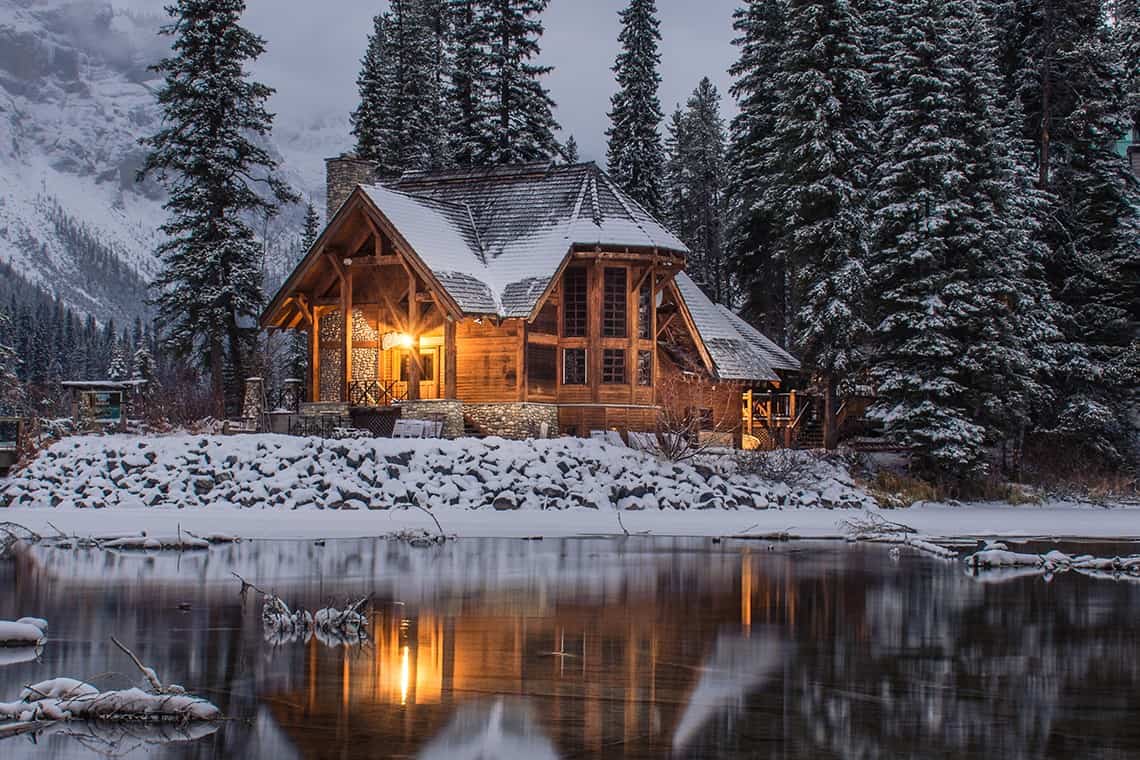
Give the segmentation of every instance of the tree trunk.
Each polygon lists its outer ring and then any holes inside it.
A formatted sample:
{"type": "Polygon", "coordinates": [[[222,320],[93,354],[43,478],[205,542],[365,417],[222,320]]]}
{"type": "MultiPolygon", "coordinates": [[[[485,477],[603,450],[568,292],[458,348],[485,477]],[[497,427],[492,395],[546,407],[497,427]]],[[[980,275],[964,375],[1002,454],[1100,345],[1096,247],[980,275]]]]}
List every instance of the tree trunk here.
{"type": "Polygon", "coordinates": [[[225,402],[223,369],[224,365],[222,344],[220,338],[216,335],[211,337],[210,344],[210,353],[209,357],[212,386],[212,399],[215,418],[220,420],[225,418],[225,402]]]}
{"type": "Polygon", "coordinates": [[[837,421],[838,417],[837,402],[837,392],[838,382],[834,373],[828,373],[825,378],[824,417],[824,449],[833,450],[837,447],[838,437],[837,421]]]}

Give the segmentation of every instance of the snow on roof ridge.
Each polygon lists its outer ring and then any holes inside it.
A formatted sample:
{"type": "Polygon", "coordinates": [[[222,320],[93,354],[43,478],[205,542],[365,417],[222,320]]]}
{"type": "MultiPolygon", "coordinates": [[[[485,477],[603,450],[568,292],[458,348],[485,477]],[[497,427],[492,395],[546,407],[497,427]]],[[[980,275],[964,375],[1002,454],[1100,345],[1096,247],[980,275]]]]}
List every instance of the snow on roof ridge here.
{"type": "Polygon", "coordinates": [[[366,185],[360,185],[366,189],[380,189],[386,192],[398,194],[416,201],[438,206],[443,206],[459,212],[466,212],[470,219],[471,214],[468,204],[442,200],[400,189],[384,183],[371,183],[366,185]]]}
{"type": "MultiPolygon", "coordinates": [[[[636,201],[628,196],[616,186],[606,173],[599,168],[595,166],[595,171],[604,181],[628,215],[630,219],[656,247],[657,241],[655,238],[638,219],[637,216],[630,207],[627,202],[637,203],[636,201]]],[[[639,208],[648,216],[648,213],[638,204],[639,208]]]]}
{"type": "MultiPolygon", "coordinates": [[[[468,219],[474,236],[479,258],[484,267],[488,267],[486,252],[478,227],[475,222],[474,215],[470,206],[466,201],[460,204],[466,210],[468,219]]],[[[494,296],[498,301],[498,295],[494,296]]]]}

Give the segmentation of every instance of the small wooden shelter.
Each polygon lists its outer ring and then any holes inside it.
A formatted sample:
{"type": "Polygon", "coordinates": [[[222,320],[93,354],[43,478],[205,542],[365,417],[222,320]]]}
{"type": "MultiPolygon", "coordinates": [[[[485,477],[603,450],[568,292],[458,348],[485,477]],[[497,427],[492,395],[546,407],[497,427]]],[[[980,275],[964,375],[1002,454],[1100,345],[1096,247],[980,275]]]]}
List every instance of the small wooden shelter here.
{"type": "Polygon", "coordinates": [[[265,309],[261,321],[263,328],[307,330],[310,349],[309,403],[367,407],[401,404],[406,416],[428,412],[462,420],[468,429],[510,437],[562,433],[585,435],[596,429],[654,431],[663,405],[678,404],[707,421],[707,428],[741,438],[745,392],[770,393],[801,370],[797,360],[724,306],[713,304],[684,272],[686,246],[631,199],[592,163],[558,166],[545,163],[431,174],[411,173],[390,182],[379,181],[371,164],[348,156],[329,160],[329,224],[265,309]]]}

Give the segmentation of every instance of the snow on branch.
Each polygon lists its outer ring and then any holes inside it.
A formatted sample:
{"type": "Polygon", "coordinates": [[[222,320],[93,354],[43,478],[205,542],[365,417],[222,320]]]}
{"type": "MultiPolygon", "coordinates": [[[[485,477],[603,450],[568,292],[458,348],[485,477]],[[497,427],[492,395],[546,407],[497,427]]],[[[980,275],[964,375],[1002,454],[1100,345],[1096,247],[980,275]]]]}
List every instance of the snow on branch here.
{"type": "Polygon", "coordinates": [[[978,576],[983,572],[1009,568],[1024,568],[1047,578],[1059,573],[1074,572],[1096,578],[1116,580],[1140,581],[1140,555],[1106,558],[1089,555],[1072,556],[1055,549],[1041,554],[1024,553],[1012,551],[1003,542],[989,542],[981,549],[963,558],[974,576],[978,576]]]}
{"type": "Polygon", "coordinates": [[[367,639],[367,619],[363,612],[370,600],[368,596],[359,599],[343,608],[327,607],[312,613],[304,609],[294,610],[278,596],[247,581],[236,573],[232,573],[242,584],[240,592],[243,602],[251,589],[263,598],[262,618],[265,640],[274,645],[282,645],[299,641],[307,642],[314,636],[326,646],[352,645],[363,644],[367,639]]]}
{"type": "Polygon", "coordinates": [[[181,686],[162,684],[153,668],[146,666],[125,645],[113,638],[113,642],[128,655],[144,675],[150,687],[147,691],[136,687],[122,690],[102,691],[88,683],[70,678],[55,678],[26,686],[13,702],[0,702],[0,719],[16,721],[17,725],[5,727],[9,734],[37,730],[45,723],[65,721],[128,721],[165,722],[182,724],[218,720],[221,716],[220,710],[207,700],[187,694],[181,686]]]}

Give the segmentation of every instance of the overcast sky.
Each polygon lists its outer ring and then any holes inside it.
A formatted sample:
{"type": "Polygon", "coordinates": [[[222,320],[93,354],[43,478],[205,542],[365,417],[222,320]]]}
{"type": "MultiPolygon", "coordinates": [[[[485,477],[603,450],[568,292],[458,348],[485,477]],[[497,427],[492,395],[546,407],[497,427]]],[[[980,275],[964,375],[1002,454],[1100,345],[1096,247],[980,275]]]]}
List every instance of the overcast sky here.
{"type": "MultiPolygon", "coordinates": [[[[347,114],[356,104],[355,80],[373,16],[388,5],[376,0],[248,0],[247,24],[268,41],[268,51],[255,70],[259,78],[279,90],[272,107],[292,123],[303,121],[308,114],[322,112],[347,114]]],[[[545,82],[558,106],[556,116],[563,128],[562,136],[575,135],[583,158],[604,161],[609,98],[615,88],[611,69],[617,50],[618,12],[629,0],[552,0],[543,17],[545,25],[540,63],[556,67],[545,82]]],[[[702,76],[708,75],[722,92],[726,116],[732,112],[727,69],[735,58],[731,15],[740,0],[657,0],[662,29],[661,102],[667,117],[677,102],[683,103],[702,76]]],[[[132,0],[134,5],[158,5],[160,0],[132,0]]],[[[350,137],[345,135],[345,148],[350,147],[350,137]]]]}

